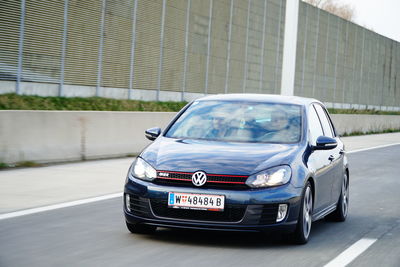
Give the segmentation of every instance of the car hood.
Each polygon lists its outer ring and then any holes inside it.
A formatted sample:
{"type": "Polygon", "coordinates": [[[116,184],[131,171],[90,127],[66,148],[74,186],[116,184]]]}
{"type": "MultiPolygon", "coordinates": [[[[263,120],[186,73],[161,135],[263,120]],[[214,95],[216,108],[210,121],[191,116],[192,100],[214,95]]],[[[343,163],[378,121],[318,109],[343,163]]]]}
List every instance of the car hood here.
{"type": "Polygon", "coordinates": [[[299,147],[299,144],[279,144],[223,142],[203,140],[183,139],[176,139],[163,137],[159,137],[155,142],[150,145],[142,152],[141,157],[158,170],[188,172],[194,172],[200,170],[213,174],[249,175],[270,167],[285,164],[290,164],[293,160],[299,147]]]}

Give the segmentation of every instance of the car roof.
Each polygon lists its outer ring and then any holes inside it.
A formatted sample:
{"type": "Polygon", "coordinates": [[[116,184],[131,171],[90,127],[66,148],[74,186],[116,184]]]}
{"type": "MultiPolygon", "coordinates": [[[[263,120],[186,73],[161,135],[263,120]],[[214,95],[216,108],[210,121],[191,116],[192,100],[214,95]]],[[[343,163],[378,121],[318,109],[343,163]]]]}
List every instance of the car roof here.
{"type": "Polygon", "coordinates": [[[237,101],[260,102],[264,102],[282,104],[294,104],[298,105],[307,106],[312,103],[316,102],[321,103],[321,102],[315,99],[295,96],[274,95],[270,94],[219,94],[215,95],[211,95],[200,98],[195,101],[237,101]]]}

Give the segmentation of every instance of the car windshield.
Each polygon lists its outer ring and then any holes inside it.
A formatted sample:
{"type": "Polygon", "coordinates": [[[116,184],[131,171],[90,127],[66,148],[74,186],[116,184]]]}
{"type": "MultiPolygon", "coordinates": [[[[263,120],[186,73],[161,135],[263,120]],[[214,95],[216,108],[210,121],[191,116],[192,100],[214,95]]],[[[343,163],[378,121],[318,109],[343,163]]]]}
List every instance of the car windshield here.
{"type": "Polygon", "coordinates": [[[301,134],[301,106],[289,104],[264,103],[252,102],[224,101],[195,101],[176,121],[170,128],[165,135],[166,137],[177,138],[201,139],[234,142],[286,143],[294,143],[299,142],[301,134]]]}

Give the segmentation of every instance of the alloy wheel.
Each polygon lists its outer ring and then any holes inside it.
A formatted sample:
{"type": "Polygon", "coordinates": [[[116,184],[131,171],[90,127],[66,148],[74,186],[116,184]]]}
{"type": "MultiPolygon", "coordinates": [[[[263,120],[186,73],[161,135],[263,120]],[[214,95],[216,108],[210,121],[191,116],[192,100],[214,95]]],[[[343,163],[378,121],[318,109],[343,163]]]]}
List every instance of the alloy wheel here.
{"type": "Polygon", "coordinates": [[[343,180],[342,187],[342,212],[344,216],[345,218],[348,212],[349,196],[349,188],[348,177],[346,173],[345,176],[343,180]]]}
{"type": "Polygon", "coordinates": [[[305,196],[304,194],[303,209],[303,233],[305,238],[308,238],[309,235],[311,230],[312,220],[312,215],[313,199],[311,189],[309,186],[306,189],[305,196]]]}

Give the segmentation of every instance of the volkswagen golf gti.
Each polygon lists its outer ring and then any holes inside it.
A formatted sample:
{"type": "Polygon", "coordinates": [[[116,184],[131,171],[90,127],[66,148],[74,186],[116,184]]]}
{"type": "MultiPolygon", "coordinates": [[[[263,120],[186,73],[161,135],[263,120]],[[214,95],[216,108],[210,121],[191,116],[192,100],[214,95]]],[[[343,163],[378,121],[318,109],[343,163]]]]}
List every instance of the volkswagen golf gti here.
{"type": "Polygon", "coordinates": [[[280,231],[289,235],[295,243],[304,244],[309,239],[312,222],[326,217],[336,221],[345,221],[348,212],[349,198],[349,176],[348,163],[343,144],[336,132],[328,112],[322,103],[314,99],[273,95],[241,94],[207,96],[191,102],[178,113],[164,131],[159,128],[152,128],[145,131],[145,136],[153,142],[143,150],[130,167],[127,176],[124,191],[124,211],[128,230],[133,233],[151,233],[158,227],[261,232],[280,231]]]}

